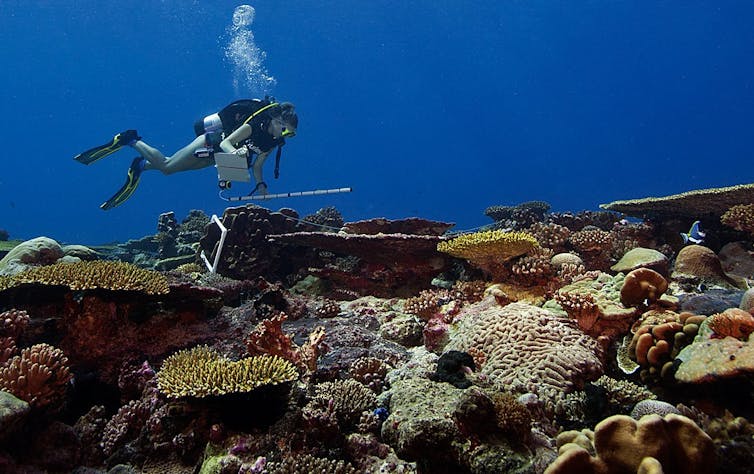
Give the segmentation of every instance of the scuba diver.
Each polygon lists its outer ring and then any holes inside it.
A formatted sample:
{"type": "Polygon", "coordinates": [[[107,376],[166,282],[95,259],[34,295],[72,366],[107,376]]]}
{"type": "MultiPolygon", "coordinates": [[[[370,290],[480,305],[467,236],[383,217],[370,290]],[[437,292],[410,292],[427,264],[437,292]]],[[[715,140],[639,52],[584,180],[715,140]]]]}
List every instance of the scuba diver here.
{"type": "Polygon", "coordinates": [[[298,123],[294,105],[288,102],[278,103],[273,98],[265,97],[265,99],[244,99],[233,102],[218,112],[196,122],[194,126],[196,137],[192,142],[169,157],[165,157],[161,152],[144,142],[135,130],[129,130],[116,134],[110,142],[78,154],[74,159],[86,165],[93,163],[127,146],[134,148],[140,155],[133,160],[129,168],[125,184],[119,191],[99,207],[105,211],[124,203],[135,191],[143,171],[156,169],[167,175],[179,172],[204,168],[215,164],[214,152],[234,153],[246,157],[248,167],[252,169],[256,185],[250,194],[267,195],[267,185],[263,180],[263,166],[271,151],[277,147],[276,163],[274,177],[278,177],[281,151],[286,139],[295,136],[298,123]]]}

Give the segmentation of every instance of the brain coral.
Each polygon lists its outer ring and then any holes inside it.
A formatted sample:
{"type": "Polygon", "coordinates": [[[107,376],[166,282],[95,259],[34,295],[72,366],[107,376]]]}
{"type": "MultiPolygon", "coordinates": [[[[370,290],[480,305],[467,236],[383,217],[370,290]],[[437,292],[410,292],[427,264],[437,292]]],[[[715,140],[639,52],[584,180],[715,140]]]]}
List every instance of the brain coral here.
{"type": "Polygon", "coordinates": [[[17,284],[29,283],[35,284],[67,286],[72,290],[86,290],[97,289],[138,291],[150,294],[165,294],[169,292],[167,279],[158,272],[142,269],[130,263],[113,261],[82,261],[70,263],[61,263],[29,269],[15,276],[13,281],[17,284]]]}
{"type": "Polygon", "coordinates": [[[493,275],[498,273],[503,262],[524,254],[540,246],[532,235],[525,232],[506,232],[499,230],[491,230],[466,234],[438,243],[437,250],[468,261],[473,265],[493,275]]]}
{"type": "Polygon", "coordinates": [[[487,357],[480,371],[505,391],[533,392],[550,401],[555,401],[569,392],[582,387],[585,382],[599,378],[603,371],[602,360],[603,349],[597,342],[579,330],[576,321],[558,317],[544,309],[522,303],[513,303],[501,308],[496,304],[494,298],[489,297],[463,310],[457,330],[446,349],[464,351],[479,351],[487,357]]]}
{"type": "Polygon", "coordinates": [[[299,377],[293,364],[277,356],[262,355],[243,359],[235,362],[221,356],[214,350],[206,346],[198,346],[192,349],[179,351],[167,358],[157,376],[158,389],[169,398],[177,398],[185,396],[200,397],[247,392],[264,385],[274,385],[294,380],[299,377]]]}

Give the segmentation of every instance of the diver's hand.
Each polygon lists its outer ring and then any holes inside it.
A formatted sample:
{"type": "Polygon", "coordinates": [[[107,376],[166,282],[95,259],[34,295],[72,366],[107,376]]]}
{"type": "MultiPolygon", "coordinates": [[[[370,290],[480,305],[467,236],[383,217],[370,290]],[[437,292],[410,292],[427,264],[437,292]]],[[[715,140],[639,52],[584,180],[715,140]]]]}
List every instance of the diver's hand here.
{"type": "Polygon", "coordinates": [[[239,156],[247,158],[249,154],[249,151],[246,145],[240,147],[233,152],[234,153],[239,156]]]}

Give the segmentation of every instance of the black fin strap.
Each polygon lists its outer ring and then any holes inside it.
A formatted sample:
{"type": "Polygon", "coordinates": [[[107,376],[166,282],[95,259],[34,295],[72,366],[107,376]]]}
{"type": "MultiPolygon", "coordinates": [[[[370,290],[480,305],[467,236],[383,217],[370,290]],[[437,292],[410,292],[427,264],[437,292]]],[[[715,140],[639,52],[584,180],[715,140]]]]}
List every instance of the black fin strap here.
{"type": "Polygon", "coordinates": [[[279,178],[279,166],[282,149],[283,144],[279,144],[277,149],[275,163],[274,174],[274,178],[277,179],[279,178]]]}
{"type": "Polygon", "coordinates": [[[262,181],[256,184],[256,185],[248,195],[249,196],[253,195],[259,188],[260,186],[264,185],[266,189],[268,187],[266,183],[262,181]]]}

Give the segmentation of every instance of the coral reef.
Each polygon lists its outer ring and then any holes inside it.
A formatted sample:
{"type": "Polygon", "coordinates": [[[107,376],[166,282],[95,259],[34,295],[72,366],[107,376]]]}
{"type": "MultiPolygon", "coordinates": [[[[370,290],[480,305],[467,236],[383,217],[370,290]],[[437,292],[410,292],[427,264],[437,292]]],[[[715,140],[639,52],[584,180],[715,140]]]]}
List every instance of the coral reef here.
{"type": "Polygon", "coordinates": [[[299,377],[294,366],[289,362],[277,356],[256,356],[233,361],[223,357],[207,346],[198,346],[192,349],[179,351],[166,359],[157,375],[157,382],[159,390],[168,397],[173,398],[188,396],[201,398],[205,396],[247,392],[264,385],[273,385],[295,380],[299,377]]]}

